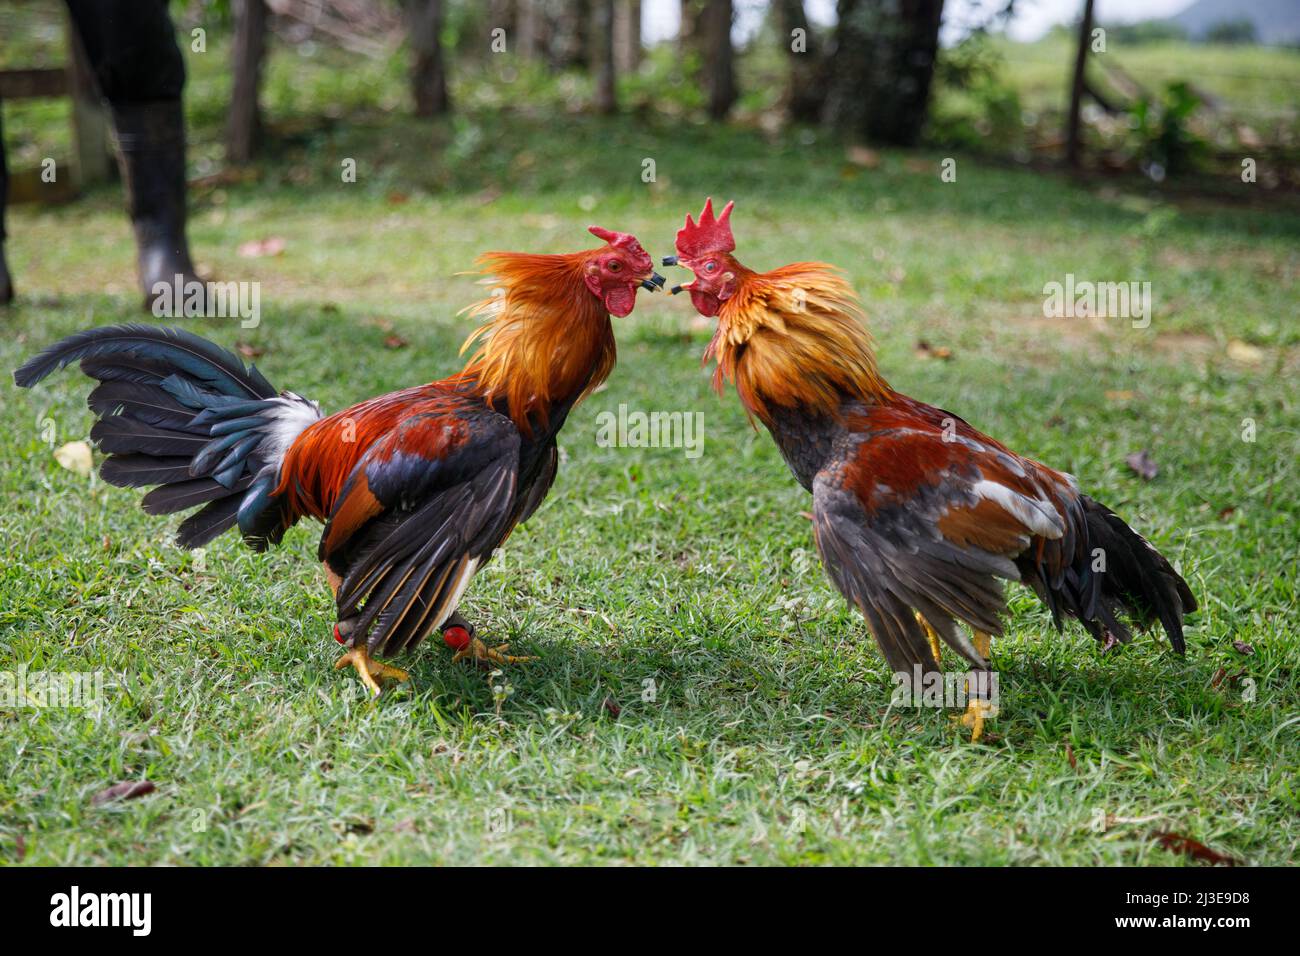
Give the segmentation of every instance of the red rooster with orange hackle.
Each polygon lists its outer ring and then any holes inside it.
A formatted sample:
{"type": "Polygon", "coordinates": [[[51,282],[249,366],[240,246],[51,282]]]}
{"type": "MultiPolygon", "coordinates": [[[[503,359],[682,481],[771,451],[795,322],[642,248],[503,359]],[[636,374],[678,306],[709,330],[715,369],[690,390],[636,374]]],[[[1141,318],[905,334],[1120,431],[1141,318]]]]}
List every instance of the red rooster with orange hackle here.
{"type": "MultiPolygon", "coordinates": [[[[1001,580],[1021,581],[1046,603],[1059,630],[1065,617],[1077,618],[1103,646],[1132,639],[1124,616],[1145,627],[1159,621],[1177,653],[1184,652],[1183,617],[1197,605],[1185,582],[1160,553],[1107,508],[1080,492],[1075,478],[1017,454],[948,412],[895,392],[879,373],[861,305],[849,284],[828,264],[804,261],[759,274],[735,260],[730,202],[716,219],[709,199],[696,223],[689,215],[676,240],[677,255],[664,261],[691,269],[696,278],[672,291],[688,291],[698,312],[719,321],[704,358],[716,358],[715,386],[732,381],[747,412],[766,426],[795,477],[812,494],[815,543],[832,583],[861,612],[893,671],[911,676],[938,670],[944,643],[979,670],[987,671],[991,636],[1001,634],[1006,607],[1001,580]]],[[[978,740],[991,707],[973,694],[964,722],[978,740]]]]}
{"type": "Polygon", "coordinates": [[[489,252],[478,260],[500,293],[470,308],[484,323],[465,344],[480,343],[464,370],[448,378],[373,398],[326,418],[315,403],[288,391],[278,393],[254,367],[188,331],[140,325],[106,327],[77,333],[41,352],[15,373],[16,384],[27,387],[75,360],[98,383],[88,402],[99,418],[90,435],[109,456],[100,470],[105,481],[119,486],[156,486],[141,502],[151,515],[202,507],[179,526],[178,544],[198,548],[234,526],[257,551],[279,542],[290,527],[306,516],[325,522],[318,552],[338,606],[334,638],[348,648],[335,669],[351,665],[375,696],[386,678],[405,681],[408,674],[374,659],[411,650],[436,628],[460,658],[502,663],[524,660],[486,646],[456,609],[475,572],[544,499],[557,472],[557,435],[572,407],[605,380],[616,362],[611,317],[630,314],[640,286],[653,290],[664,282],[634,236],[593,227],[589,231],[606,242],[598,249],[562,255],[489,252]]]}

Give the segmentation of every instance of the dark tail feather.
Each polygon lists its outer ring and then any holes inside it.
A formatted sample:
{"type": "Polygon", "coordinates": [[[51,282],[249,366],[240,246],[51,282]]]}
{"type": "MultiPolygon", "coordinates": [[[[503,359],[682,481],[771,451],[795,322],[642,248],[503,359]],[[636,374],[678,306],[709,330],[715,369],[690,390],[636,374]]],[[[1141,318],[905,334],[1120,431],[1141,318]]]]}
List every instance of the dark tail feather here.
{"type": "Polygon", "coordinates": [[[26,388],[75,360],[85,373],[101,382],[90,394],[89,405],[99,418],[90,435],[109,456],[100,470],[105,481],[118,486],[156,486],[141,502],[150,514],[167,514],[203,506],[180,525],[177,541],[184,547],[199,547],[236,524],[242,514],[263,529],[253,544],[260,548],[284,535],[283,519],[271,496],[283,453],[297,433],[321,416],[315,404],[287,392],[280,396],[252,365],[246,368],[237,356],[187,331],[140,325],[122,325],[78,332],[47,349],[15,371],[15,383],[26,388]]]}
{"type": "Polygon", "coordinates": [[[237,520],[237,512],[242,500],[241,495],[228,495],[211,502],[181,523],[177,533],[177,541],[180,546],[186,548],[197,548],[205,545],[235,525],[237,520]]]}
{"type": "Polygon", "coordinates": [[[1097,616],[1089,623],[1096,634],[1100,623],[1123,641],[1129,636],[1114,612],[1121,609],[1144,628],[1159,620],[1175,651],[1184,653],[1183,617],[1197,608],[1197,602],[1183,579],[1160,553],[1105,506],[1087,497],[1082,497],[1091,549],[1101,548],[1105,559],[1105,572],[1100,574],[1097,616]]]}
{"type": "Polygon", "coordinates": [[[86,330],[72,335],[49,347],[28,361],[14,373],[15,384],[27,388],[73,361],[105,358],[119,354],[166,363],[172,373],[178,373],[218,394],[267,399],[276,396],[276,391],[253,366],[246,368],[234,354],[186,330],[137,324],[128,324],[86,330]]]}

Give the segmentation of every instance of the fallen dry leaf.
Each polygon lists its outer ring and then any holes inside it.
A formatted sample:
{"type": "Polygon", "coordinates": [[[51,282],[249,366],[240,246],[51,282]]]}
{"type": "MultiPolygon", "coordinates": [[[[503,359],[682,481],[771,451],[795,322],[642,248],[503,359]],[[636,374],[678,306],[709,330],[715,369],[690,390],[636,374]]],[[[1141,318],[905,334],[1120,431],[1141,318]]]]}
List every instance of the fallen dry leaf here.
{"type": "Polygon", "coordinates": [[[278,256],[283,252],[286,246],[286,241],[281,237],[270,237],[265,239],[248,241],[240,245],[237,251],[239,256],[245,258],[254,258],[278,256]]]}
{"type": "Polygon", "coordinates": [[[54,458],[62,467],[84,477],[89,476],[93,470],[93,459],[90,447],[85,441],[73,441],[65,444],[54,451],[54,458]]]}
{"type": "Polygon", "coordinates": [[[1192,838],[1174,832],[1158,831],[1152,835],[1162,847],[1170,852],[1183,854],[1201,862],[1217,865],[1236,866],[1240,862],[1232,857],[1213,850],[1192,838]]]}
{"type": "Polygon", "coordinates": [[[606,712],[616,720],[621,714],[621,707],[611,696],[606,696],[603,701],[602,706],[606,712]]]}
{"type": "Polygon", "coordinates": [[[1154,479],[1157,475],[1159,470],[1156,463],[1146,449],[1128,455],[1125,460],[1127,465],[1144,480],[1149,481],[1154,479]]]}
{"type": "Polygon", "coordinates": [[[133,799],[150,794],[156,790],[156,786],[151,781],[122,781],[107,788],[92,796],[91,803],[94,807],[119,800],[133,799]]]}
{"type": "Polygon", "coordinates": [[[1227,346],[1227,356],[1233,360],[1245,364],[1256,365],[1262,363],[1266,356],[1263,349],[1238,339],[1232,339],[1227,346]]]}
{"type": "Polygon", "coordinates": [[[941,346],[932,346],[927,340],[920,340],[916,343],[915,350],[915,355],[922,360],[927,360],[933,358],[943,360],[950,360],[953,354],[949,348],[941,346]]]}
{"type": "Polygon", "coordinates": [[[1077,762],[1071,743],[1067,740],[1065,743],[1065,747],[1067,759],[1068,762],[1073,769],[1077,770],[1077,762]]]}
{"type": "Polygon", "coordinates": [[[1256,652],[1251,644],[1241,641],[1234,641],[1233,646],[1238,652],[1244,655],[1252,655],[1256,652]]]}
{"type": "Polygon", "coordinates": [[[1135,396],[1134,392],[1130,390],[1109,390],[1104,393],[1105,397],[1108,401],[1112,401],[1119,402],[1132,400],[1135,396]]]}
{"type": "Polygon", "coordinates": [[[880,164],[880,156],[876,151],[868,147],[860,145],[852,145],[846,152],[846,157],[849,162],[856,166],[869,169],[876,169],[880,164]]]}
{"type": "Polygon", "coordinates": [[[384,340],[384,347],[395,350],[404,348],[408,346],[409,342],[399,335],[394,333],[387,336],[384,340]]]}

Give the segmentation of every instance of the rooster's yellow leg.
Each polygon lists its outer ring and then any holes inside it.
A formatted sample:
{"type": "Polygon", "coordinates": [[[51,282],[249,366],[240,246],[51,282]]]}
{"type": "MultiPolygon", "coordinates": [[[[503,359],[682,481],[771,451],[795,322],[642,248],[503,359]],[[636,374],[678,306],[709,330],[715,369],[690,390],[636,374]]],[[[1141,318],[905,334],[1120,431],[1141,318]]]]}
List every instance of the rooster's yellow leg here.
{"type": "MultiPolygon", "coordinates": [[[[968,702],[967,710],[960,720],[963,726],[971,729],[971,743],[978,742],[982,736],[985,720],[992,719],[997,713],[997,708],[991,701],[973,697],[968,702]]],[[[972,633],[972,642],[981,657],[987,661],[991,646],[991,635],[975,629],[972,633]]],[[[970,690],[968,681],[966,687],[970,690]]]]}
{"type": "Polygon", "coordinates": [[[980,699],[970,699],[965,713],[960,719],[961,724],[971,730],[971,743],[977,743],[982,737],[985,719],[990,719],[995,715],[996,709],[990,702],[980,699]]]}
{"type": "Polygon", "coordinates": [[[941,664],[941,646],[939,636],[920,612],[915,612],[916,619],[922,628],[928,641],[933,659],[936,665],[941,664]]]}
{"type": "Polygon", "coordinates": [[[456,652],[452,659],[453,663],[468,659],[476,663],[493,664],[517,664],[537,660],[536,656],[520,656],[510,655],[505,653],[509,648],[509,644],[501,644],[494,648],[490,648],[477,637],[472,637],[468,644],[456,652]]]}
{"type": "Polygon", "coordinates": [[[392,679],[403,682],[409,679],[408,672],[385,664],[370,657],[365,646],[350,648],[335,664],[335,669],[339,670],[350,664],[357,672],[362,681],[375,697],[379,696],[382,690],[379,680],[392,679]]]}

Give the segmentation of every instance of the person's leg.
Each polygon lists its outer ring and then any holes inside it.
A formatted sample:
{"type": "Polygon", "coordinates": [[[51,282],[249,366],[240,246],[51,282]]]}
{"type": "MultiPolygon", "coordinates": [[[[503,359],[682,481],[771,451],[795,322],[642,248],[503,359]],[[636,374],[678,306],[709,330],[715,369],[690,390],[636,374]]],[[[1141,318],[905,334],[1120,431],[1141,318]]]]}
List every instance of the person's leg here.
{"type": "Polygon", "coordinates": [[[153,301],[155,283],[172,284],[178,274],[184,282],[195,278],[185,233],[185,134],[181,95],[185,79],[184,65],[165,0],[66,0],[103,97],[110,103],[116,135],[118,159],[137,243],[137,268],[147,308],[153,301]]]}
{"type": "Polygon", "coordinates": [[[13,300],[14,294],[12,282],[7,265],[4,246],[6,234],[5,229],[5,217],[8,188],[8,176],[4,145],[2,116],[0,119],[0,305],[8,304],[13,300]]]}

